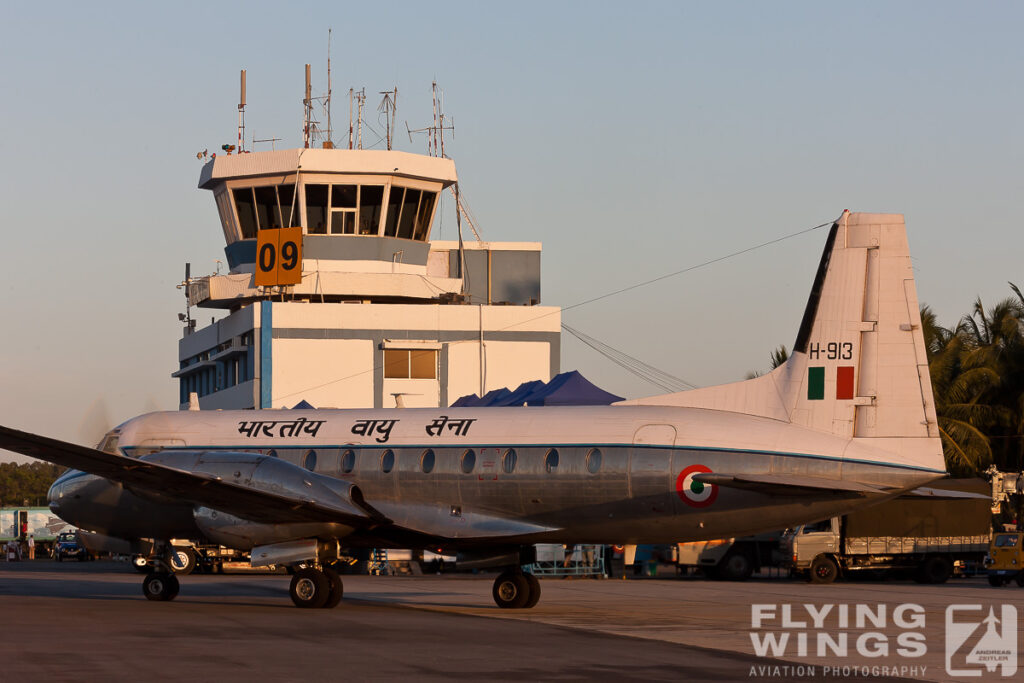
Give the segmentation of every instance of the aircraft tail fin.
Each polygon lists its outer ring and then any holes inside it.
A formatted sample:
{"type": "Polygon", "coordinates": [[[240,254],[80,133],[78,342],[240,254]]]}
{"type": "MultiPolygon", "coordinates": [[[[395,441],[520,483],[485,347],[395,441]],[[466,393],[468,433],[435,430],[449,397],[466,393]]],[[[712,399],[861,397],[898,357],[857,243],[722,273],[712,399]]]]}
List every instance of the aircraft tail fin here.
{"type": "Polygon", "coordinates": [[[897,214],[844,213],[831,227],[790,359],[767,375],[746,381],[628,402],[634,404],[676,405],[726,410],[783,420],[819,431],[864,441],[864,445],[891,452],[894,462],[939,470],[944,467],[917,298],[903,217],[897,214]]]}

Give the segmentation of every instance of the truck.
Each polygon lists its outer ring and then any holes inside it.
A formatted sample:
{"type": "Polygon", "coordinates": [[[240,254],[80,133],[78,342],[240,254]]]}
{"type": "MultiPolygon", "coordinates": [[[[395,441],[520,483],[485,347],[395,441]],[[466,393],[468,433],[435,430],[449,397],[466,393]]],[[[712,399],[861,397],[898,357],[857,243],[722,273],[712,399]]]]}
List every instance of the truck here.
{"type": "Polygon", "coordinates": [[[748,536],[714,540],[680,543],[676,545],[676,565],[681,574],[692,570],[699,571],[707,577],[712,579],[742,581],[764,568],[780,566],[783,562],[780,543],[785,532],[777,531],[748,536]]]}
{"type": "Polygon", "coordinates": [[[28,534],[33,535],[36,546],[36,557],[50,556],[54,545],[60,533],[77,531],[76,527],[59,518],[46,507],[0,507],[0,544],[4,544],[11,540],[22,543],[26,541],[28,534]]]}
{"type": "Polygon", "coordinates": [[[989,584],[994,587],[1001,587],[1013,580],[1020,587],[1024,587],[1024,533],[1014,530],[994,533],[987,560],[987,575],[989,584]]]}
{"type": "Polygon", "coordinates": [[[991,486],[982,479],[944,480],[924,491],[912,492],[846,515],[796,527],[788,532],[783,541],[786,558],[793,573],[817,583],[831,583],[839,577],[863,573],[879,573],[891,570],[909,570],[917,581],[923,583],[944,583],[952,574],[955,563],[980,565],[988,552],[992,521],[991,486]]]}

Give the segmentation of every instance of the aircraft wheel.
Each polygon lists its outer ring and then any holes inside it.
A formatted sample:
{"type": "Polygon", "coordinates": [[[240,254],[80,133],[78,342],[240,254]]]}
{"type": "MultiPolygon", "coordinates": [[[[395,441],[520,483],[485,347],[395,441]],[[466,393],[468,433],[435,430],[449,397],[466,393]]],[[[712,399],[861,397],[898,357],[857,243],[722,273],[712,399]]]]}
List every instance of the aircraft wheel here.
{"type": "Polygon", "coordinates": [[[523,607],[525,609],[533,608],[538,602],[541,596],[541,588],[539,580],[532,574],[524,574],[525,577],[529,585],[529,596],[523,607]]]}
{"type": "Polygon", "coordinates": [[[292,578],[289,591],[291,599],[296,606],[302,608],[319,608],[324,606],[329,599],[331,586],[328,577],[321,571],[310,568],[296,569],[292,578]]]}
{"type": "Polygon", "coordinates": [[[170,557],[169,563],[175,574],[184,575],[189,575],[195,570],[197,563],[197,557],[195,551],[188,547],[181,547],[177,548],[173,548],[170,557]]]}
{"type": "Polygon", "coordinates": [[[727,555],[717,567],[716,578],[721,578],[734,581],[745,581],[753,574],[753,565],[749,557],[743,552],[738,551],[728,553],[727,555]]]}
{"type": "Polygon", "coordinates": [[[511,608],[516,609],[524,607],[530,598],[530,584],[524,573],[516,571],[506,571],[499,575],[493,584],[492,595],[495,602],[500,608],[511,608]]]}
{"type": "Polygon", "coordinates": [[[333,608],[337,606],[343,597],[343,583],[339,574],[332,569],[326,568],[322,571],[328,580],[330,586],[327,599],[323,607],[328,608],[333,608]]]}
{"type": "Polygon", "coordinates": [[[809,575],[811,582],[818,583],[830,583],[834,582],[838,575],[838,567],[833,559],[824,555],[816,558],[811,565],[809,575]]]}
{"type": "Polygon", "coordinates": [[[143,592],[147,599],[155,601],[166,601],[173,600],[177,595],[179,591],[180,585],[176,577],[172,574],[159,572],[155,572],[146,576],[143,582],[143,592]]]}

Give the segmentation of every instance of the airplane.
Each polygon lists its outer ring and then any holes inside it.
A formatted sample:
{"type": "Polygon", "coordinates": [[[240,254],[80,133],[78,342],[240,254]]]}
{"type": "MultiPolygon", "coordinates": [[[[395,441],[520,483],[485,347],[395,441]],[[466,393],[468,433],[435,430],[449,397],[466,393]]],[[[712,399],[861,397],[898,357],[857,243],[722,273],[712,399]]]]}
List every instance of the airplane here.
{"type": "Polygon", "coordinates": [[[330,566],[345,548],[421,548],[458,555],[459,566],[500,569],[491,593],[499,608],[530,608],[541,598],[539,581],[520,567],[531,562],[535,543],[664,543],[746,535],[821,520],[913,490],[946,476],[903,216],[845,212],[831,226],[790,359],[769,373],[747,381],[616,403],[612,406],[156,412],[133,418],[110,432],[98,448],[89,448],[0,426],[0,447],[73,468],[56,480],[49,493],[50,509],[74,525],[123,539],[152,539],[154,570],[144,578],[143,593],[151,600],[173,600],[180,587],[169,566],[170,538],[192,538],[250,551],[253,566],[282,565],[294,568],[289,594],[296,607],[335,607],[344,593],[341,578],[330,566]]]}

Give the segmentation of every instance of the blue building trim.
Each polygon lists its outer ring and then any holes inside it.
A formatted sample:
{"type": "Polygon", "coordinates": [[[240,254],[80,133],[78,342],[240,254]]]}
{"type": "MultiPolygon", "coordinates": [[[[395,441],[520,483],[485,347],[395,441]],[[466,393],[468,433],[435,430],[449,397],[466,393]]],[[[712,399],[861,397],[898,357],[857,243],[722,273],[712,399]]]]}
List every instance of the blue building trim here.
{"type": "Polygon", "coordinates": [[[272,302],[264,300],[260,302],[260,409],[272,408],[272,333],[273,329],[272,322],[272,302]]]}

